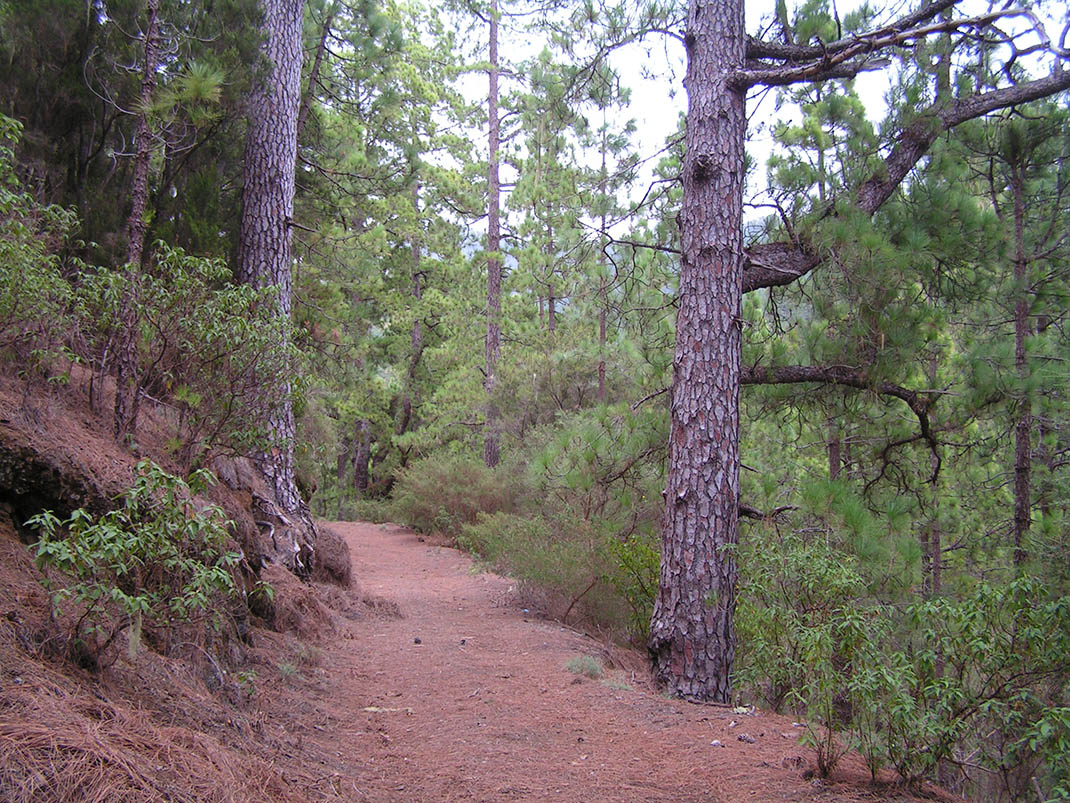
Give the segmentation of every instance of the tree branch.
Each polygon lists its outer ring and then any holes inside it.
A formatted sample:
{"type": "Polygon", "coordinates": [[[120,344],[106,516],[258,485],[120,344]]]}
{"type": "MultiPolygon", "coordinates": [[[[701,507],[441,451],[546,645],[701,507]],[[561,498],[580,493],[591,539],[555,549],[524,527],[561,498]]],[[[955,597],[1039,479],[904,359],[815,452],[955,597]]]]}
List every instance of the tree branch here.
{"type": "MultiPolygon", "coordinates": [[[[1070,70],[1058,70],[1046,77],[1025,83],[962,98],[949,103],[937,102],[919,114],[917,118],[900,133],[897,142],[879,168],[855,193],[855,203],[866,215],[873,215],[887,201],[909,172],[941,134],[964,122],[998,110],[1039,100],[1070,88],[1070,70]]],[[[794,282],[821,264],[822,259],[804,246],[786,242],[758,244],[747,249],[742,292],[749,292],[765,287],[785,286],[794,282]]],[[[830,205],[825,212],[826,216],[834,214],[834,207],[830,205]]]]}

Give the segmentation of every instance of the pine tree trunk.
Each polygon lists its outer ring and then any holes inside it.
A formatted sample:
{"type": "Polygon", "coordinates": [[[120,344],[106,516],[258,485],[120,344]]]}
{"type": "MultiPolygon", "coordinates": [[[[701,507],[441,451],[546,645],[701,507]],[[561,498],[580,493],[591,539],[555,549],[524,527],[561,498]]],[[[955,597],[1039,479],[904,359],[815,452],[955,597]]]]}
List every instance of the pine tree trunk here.
{"type": "Polygon", "coordinates": [[[139,100],[138,124],[135,139],[134,177],[131,192],[131,209],[127,222],[127,248],[126,261],[127,287],[119,312],[116,385],[113,414],[113,429],[116,439],[122,440],[133,436],[136,430],[140,396],[140,382],[138,374],[137,335],[138,277],[142,260],[144,241],[147,228],[145,213],[148,203],[150,166],[152,151],[152,133],[148,112],[156,88],[159,57],[159,0],[146,0],[147,23],[144,38],[144,61],[139,100]]]}
{"type": "Polygon", "coordinates": [[[489,467],[497,467],[500,457],[500,414],[494,399],[498,384],[497,369],[500,353],[501,327],[501,292],[502,266],[499,254],[500,240],[499,206],[500,202],[500,190],[498,170],[499,154],[498,83],[498,0],[491,0],[489,14],[489,62],[488,121],[489,137],[488,197],[488,244],[487,329],[485,343],[485,379],[486,403],[484,445],[484,462],[489,467]]]}
{"type": "Polygon", "coordinates": [[[827,446],[829,477],[831,480],[835,480],[839,477],[842,467],[842,438],[839,423],[834,417],[830,417],[828,424],[828,439],[827,446]]]}
{"type": "Polygon", "coordinates": [[[1014,547],[1013,558],[1014,566],[1021,566],[1027,558],[1026,544],[1031,524],[1031,436],[1032,424],[1031,403],[1027,386],[1029,374],[1024,341],[1029,334],[1029,311],[1028,264],[1025,256],[1024,229],[1023,170],[1020,164],[1012,166],[1012,186],[1014,201],[1015,262],[1014,267],[1015,291],[1015,365],[1020,387],[1020,397],[1016,411],[1015,432],[1015,462],[1013,540],[1014,547]]]}
{"type": "MultiPolygon", "coordinates": [[[[256,287],[274,286],[277,291],[276,315],[288,320],[292,310],[291,245],[291,225],[294,207],[295,172],[302,49],[303,0],[260,0],[264,30],[263,53],[266,63],[252,89],[248,103],[249,126],[246,140],[237,279],[256,287]]],[[[295,422],[289,380],[281,379],[284,400],[267,418],[274,446],[258,456],[258,463],[274,494],[273,501],[288,524],[288,538],[275,537],[275,542],[282,544],[268,557],[298,571],[310,570],[315,538],[314,524],[297,488],[294,458],[295,422]]]]}
{"type": "Polygon", "coordinates": [[[661,574],[649,639],[655,676],[674,695],[695,700],[728,702],[736,639],[733,621],[737,575],[734,547],[738,534],[740,325],[743,262],[741,232],[746,96],[727,82],[731,73],[743,65],[745,42],[743,0],[691,1],[685,40],[688,56],[686,83],[689,100],[680,220],[682,253],[673,382],[666,507],[662,525],[661,574]]]}
{"type": "Polygon", "coordinates": [[[607,183],[606,151],[607,149],[605,113],[603,111],[603,121],[601,141],[600,195],[603,206],[601,217],[601,246],[599,254],[599,359],[597,367],[598,385],[598,400],[600,404],[605,404],[606,398],[606,366],[605,353],[606,341],[607,309],[608,304],[606,280],[607,259],[605,250],[606,242],[607,215],[605,210],[607,183]]]}
{"type": "MultiPolygon", "coordinates": [[[[410,351],[409,364],[401,402],[401,417],[396,428],[397,435],[403,435],[412,426],[413,401],[416,371],[422,358],[423,348],[423,337],[420,316],[414,316],[410,337],[410,351]]],[[[411,245],[412,273],[411,282],[411,291],[413,299],[417,306],[422,297],[422,284],[423,274],[421,266],[421,246],[418,234],[414,234],[411,245]]],[[[419,182],[413,185],[412,199],[415,218],[418,222],[420,216],[419,203],[419,182]]]]}
{"type": "Polygon", "coordinates": [[[370,425],[368,421],[363,419],[357,422],[356,434],[354,444],[353,462],[354,472],[354,487],[359,493],[364,493],[368,490],[370,483],[370,473],[369,469],[371,456],[371,446],[370,425]]]}

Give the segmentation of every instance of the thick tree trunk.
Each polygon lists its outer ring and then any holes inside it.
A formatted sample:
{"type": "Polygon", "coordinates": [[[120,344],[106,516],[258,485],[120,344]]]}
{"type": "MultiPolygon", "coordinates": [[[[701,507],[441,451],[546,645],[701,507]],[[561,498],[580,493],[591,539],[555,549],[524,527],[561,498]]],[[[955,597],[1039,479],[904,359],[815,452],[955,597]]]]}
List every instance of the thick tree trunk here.
{"type": "Polygon", "coordinates": [[[149,174],[152,151],[152,134],[148,111],[156,89],[159,54],[159,0],[146,0],[147,23],[144,38],[144,62],[139,99],[140,105],[135,142],[134,176],[131,191],[131,209],[127,222],[127,249],[125,270],[127,274],[128,283],[119,314],[116,385],[113,414],[113,429],[115,437],[120,440],[133,436],[136,430],[140,396],[140,385],[137,362],[137,288],[147,224],[145,219],[149,190],[149,174]]]}
{"type": "Polygon", "coordinates": [[[488,199],[488,244],[487,329],[485,341],[485,381],[486,401],[484,447],[484,462],[489,467],[496,467],[500,458],[500,414],[494,399],[498,384],[497,369],[500,353],[501,327],[501,293],[502,265],[499,253],[500,243],[499,205],[500,201],[499,166],[498,73],[498,0],[491,0],[489,15],[489,62],[488,121],[489,136],[488,199]]]}
{"type": "MultiPolygon", "coordinates": [[[[260,0],[265,37],[263,52],[267,65],[252,89],[248,104],[249,125],[245,149],[245,167],[238,258],[238,279],[256,287],[276,287],[278,316],[289,319],[292,307],[291,250],[291,225],[294,207],[295,171],[302,49],[303,0],[260,0]]],[[[294,460],[295,423],[289,382],[285,382],[284,401],[267,419],[274,443],[270,451],[259,455],[258,462],[273,491],[273,499],[288,527],[276,529],[277,553],[268,557],[298,571],[310,570],[316,532],[307,508],[297,488],[294,460]]]]}
{"type": "Polygon", "coordinates": [[[737,574],[734,550],[738,535],[739,455],[740,316],[743,261],[741,231],[746,95],[729,84],[729,74],[743,65],[745,40],[743,0],[691,1],[685,38],[688,55],[686,83],[689,100],[683,180],[684,195],[680,218],[682,255],[674,367],[666,506],[663,520],[661,573],[649,640],[656,678],[673,694],[687,699],[726,702],[730,695],[730,675],[736,642],[733,620],[737,574]]]}

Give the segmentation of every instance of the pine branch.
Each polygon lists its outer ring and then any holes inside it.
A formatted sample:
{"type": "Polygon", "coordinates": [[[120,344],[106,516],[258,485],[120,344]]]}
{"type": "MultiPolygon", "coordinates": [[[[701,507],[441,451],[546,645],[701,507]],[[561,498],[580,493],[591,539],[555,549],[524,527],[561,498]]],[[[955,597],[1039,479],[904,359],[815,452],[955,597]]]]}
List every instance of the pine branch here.
{"type": "MultiPolygon", "coordinates": [[[[965,122],[999,110],[1039,100],[1070,88],[1070,70],[1058,70],[1048,76],[1025,83],[973,95],[950,102],[939,101],[920,113],[916,119],[901,132],[893,149],[882,162],[880,169],[858,188],[855,194],[855,205],[865,214],[872,215],[883,205],[940,135],[965,122]]],[[[742,291],[748,292],[765,287],[787,286],[822,264],[822,259],[802,245],[785,242],[759,244],[747,249],[742,291]]],[[[834,215],[834,204],[829,204],[824,216],[834,215]]]]}

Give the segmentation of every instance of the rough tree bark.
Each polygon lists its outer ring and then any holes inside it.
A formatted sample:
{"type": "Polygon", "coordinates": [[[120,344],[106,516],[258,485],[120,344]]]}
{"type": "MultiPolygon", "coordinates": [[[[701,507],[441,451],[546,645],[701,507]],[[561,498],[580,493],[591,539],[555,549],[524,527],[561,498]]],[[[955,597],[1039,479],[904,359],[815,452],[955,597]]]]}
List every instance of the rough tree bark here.
{"type": "Polygon", "coordinates": [[[672,395],[668,474],[662,530],[661,576],[648,640],[656,678],[674,695],[689,699],[728,702],[736,640],[733,622],[737,575],[734,550],[738,532],[739,482],[738,396],[740,383],[741,307],[743,260],[741,233],[746,91],[729,84],[734,72],[743,67],[745,52],[743,0],[691,1],[686,31],[688,108],[680,226],[682,253],[672,395]]]}
{"type": "MultiPolygon", "coordinates": [[[[292,310],[291,227],[294,205],[295,171],[302,49],[303,0],[260,0],[264,37],[262,52],[265,62],[250,93],[238,259],[238,279],[256,287],[277,288],[277,315],[288,319],[292,310]]],[[[316,534],[307,505],[303,501],[297,487],[294,459],[295,424],[289,381],[285,379],[284,400],[268,418],[273,444],[270,451],[258,455],[258,463],[272,490],[274,499],[261,501],[277,509],[270,511],[276,518],[269,558],[299,572],[310,571],[316,534]]]]}
{"type": "Polygon", "coordinates": [[[491,0],[489,12],[489,69],[488,116],[489,159],[488,174],[488,241],[487,328],[485,342],[485,380],[486,402],[484,444],[484,462],[489,467],[497,467],[500,457],[500,414],[494,399],[498,384],[497,369],[500,356],[501,326],[501,294],[502,264],[499,252],[500,240],[499,206],[500,202],[499,159],[498,77],[499,73],[498,50],[498,0],[491,0]]]}

